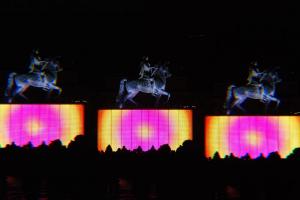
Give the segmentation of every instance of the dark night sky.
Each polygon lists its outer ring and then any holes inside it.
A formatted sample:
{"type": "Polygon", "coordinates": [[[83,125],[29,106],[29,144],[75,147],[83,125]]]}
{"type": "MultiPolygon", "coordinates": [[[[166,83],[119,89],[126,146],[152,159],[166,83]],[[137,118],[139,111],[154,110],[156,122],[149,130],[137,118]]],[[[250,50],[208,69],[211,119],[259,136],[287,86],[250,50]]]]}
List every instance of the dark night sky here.
{"type": "Polygon", "coordinates": [[[73,100],[86,99],[102,106],[113,105],[120,79],[126,77],[130,79],[138,77],[140,60],[143,55],[149,55],[152,62],[168,60],[172,63],[170,67],[173,75],[168,83],[167,90],[171,91],[172,95],[171,105],[196,105],[202,108],[206,108],[208,112],[216,112],[223,102],[226,88],[229,84],[245,84],[248,70],[247,64],[253,60],[258,60],[264,68],[275,66],[281,66],[281,75],[284,81],[278,90],[287,105],[296,102],[299,96],[298,87],[298,70],[300,54],[299,23],[295,5],[276,5],[246,4],[242,6],[232,5],[199,5],[186,2],[182,4],[172,2],[158,3],[134,0],[129,2],[118,0],[99,4],[94,1],[52,1],[44,0],[40,1],[30,0],[26,1],[16,0],[14,4],[3,1],[0,11],[1,15],[0,49],[1,85],[5,88],[7,74],[12,71],[21,73],[26,71],[29,53],[33,47],[39,47],[43,55],[61,55],[64,70],[59,76],[59,84],[65,89],[61,99],[66,101],[73,100]]]}

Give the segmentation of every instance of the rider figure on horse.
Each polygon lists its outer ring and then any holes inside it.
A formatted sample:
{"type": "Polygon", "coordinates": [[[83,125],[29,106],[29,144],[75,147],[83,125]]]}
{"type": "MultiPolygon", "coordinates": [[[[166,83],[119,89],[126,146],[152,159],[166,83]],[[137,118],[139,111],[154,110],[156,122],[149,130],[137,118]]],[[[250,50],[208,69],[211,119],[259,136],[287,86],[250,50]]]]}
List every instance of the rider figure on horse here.
{"type": "Polygon", "coordinates": [[[40,56],[39,51],[38,49],[34,49],[30,57],[29,72],[30,73],[32,73],[38,75],[38,79],[42,82],[45,82],[45,76],[43,71],[45,66],[47,63],[47,62],[42,60],[40,56]]]}
{"type": "Polygon", "coordinates": [[[264,72],[261,72],[258,67],[258,63],[255,61],[256,62],[251,62],[249,68],[249,72],[247,80],[247,85],[256,87],[258,88],[261,95],[263,95],[263,87],[261,83],[261,77],[263,76],[264,72]]]}
{"type": "Polygon", "coordinates": [[[148,56],[144,56],[142,60],[140,65],[141,69],[139,75],[140,75],[139,79],[146,80],[146,84],[150,86],[150,87],[154,87],[153,86],[154,83],[153,76],[154,73],[156,69],[157,71],[157,67],[155,66],[151,67],[150,63],[149,62],[149,58],[148,56]]]}

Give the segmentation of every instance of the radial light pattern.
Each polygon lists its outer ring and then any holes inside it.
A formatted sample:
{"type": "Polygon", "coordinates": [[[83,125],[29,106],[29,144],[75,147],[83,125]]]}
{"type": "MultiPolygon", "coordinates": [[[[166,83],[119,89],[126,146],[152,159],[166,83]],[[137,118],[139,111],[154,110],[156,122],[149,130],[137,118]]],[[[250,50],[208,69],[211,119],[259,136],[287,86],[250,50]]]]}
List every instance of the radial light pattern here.
{"type": "Polygon", "coordinates": [[[83,120],[84,114],[84,106],[77,104],[53,104],[55,105],[47,104],[0,104],[0,144],[2,147],[13,142],[17,145],[21,146],[31,142],[35,146],[39,145],[43,142],[48,143],[59,138],[66,146],[77,134],[83,134],[84,128],[84,124],[83,120]]]}
{"type": "Polygon", "coordinates": [[[292,152],[294,148],[300,147],[300,116],[207,116],[205,120],[205,141],[206,157],[212,157],[217,150],[222,158],[231,153],[239,157],[243,156],[247,153],[253,158],[258,157],[261,153],[265,156],[272,152],[277,151],[283,157],[285,157],[292,152]]]}
{"type": "Polygon", "coordinates": [[[114,151],[124,146],[129,150],[136,149],[139,145],[144,150],[149,150],[153,145],[156,149],[165,144],[170,144],[171,149],[175,149],[181,145],[183,141],[192,139],[192,110],[144,110],[98,110],[98,150],[104,150],[109,145],[111,145],[114,151]]]}

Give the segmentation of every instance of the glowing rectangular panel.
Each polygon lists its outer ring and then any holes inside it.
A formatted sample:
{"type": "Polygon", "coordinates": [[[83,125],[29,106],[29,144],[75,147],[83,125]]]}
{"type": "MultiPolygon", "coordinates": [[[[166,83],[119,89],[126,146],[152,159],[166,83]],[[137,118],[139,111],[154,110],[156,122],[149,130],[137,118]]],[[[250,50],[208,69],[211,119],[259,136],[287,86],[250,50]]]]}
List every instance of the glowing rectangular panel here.
{"type": "Polygon", "coordinates": [[[17,145],[21,146],[30,142],[35,146],[40,145],[43,141],[47,144],[53,140],[60,139],[64,145],[67,145],[76,135],[83,134],[84,130],[84,106],[76,104],[0,104],[0,144],[2,147],[13,142],[17,145]]]}
{"type": "Polygon", "coordinates": [[[138,148],[139,145],[144,150],[148,150],[153,146],[157,149],[164,144],[169,144],[171,149],[175,149],[181,145],[183,141],[192,139],[192,110],[141,110],[98,110],[98,150],[105,150],[109,144],[115,150],[124,146],[128,149],[132,150],[138,148]]]}
{"type": "Polygon", "coordinates": [[[205,119],[205,151],[207,157],[212,157],[217,150],[222,158],[231,153],[239,157],[243,156],[247,153],[253,158],[258,157],[262,152],[265,157],[272,152],[277,151],[283,157],[285,157],[292,152],[294,148],[300,147],[300,116],[207,116],[205,119]]]}

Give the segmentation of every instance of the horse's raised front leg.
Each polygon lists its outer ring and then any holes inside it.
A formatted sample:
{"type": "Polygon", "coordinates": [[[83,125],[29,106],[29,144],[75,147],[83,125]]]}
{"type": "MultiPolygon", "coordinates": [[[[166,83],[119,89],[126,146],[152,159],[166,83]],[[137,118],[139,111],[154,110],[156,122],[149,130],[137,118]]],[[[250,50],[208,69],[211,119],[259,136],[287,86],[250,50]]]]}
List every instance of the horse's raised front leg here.
{"type": "Polygon", "coordinates": [[[171,95],[169,95],[171,94],[163,90],[158,90],[157,94],[158,92],[158,95],[163,95],[167,96],[167,103],[169,100],[171,95]]]}
{"type": "Polygon", "coordinates": [[[268,95],[267,98],[269,101],[273,101],[276,102],[276,108],[277,110],[280,104],[280,100],[272,96],[268,95]]]}
{"type": "Polygon", "coordinates": [[[62,88],[58,87],[59,86],[54,86],[54,89],[58,91],[58,97],[62,92],[62,88]]]}
{"type": "Polygon", "coordinates": [[[168,95],[167,102],[168,102],[171,96],[171,94],[169,92],[168,95]]]}
{"type": "Polygon", "coordinates": [[[53,90],[59,91],[58,92],[58,96],[62,93],[62,89],[60,87],[53,85],[48,85],[48,91],[47,98],[50,98],[50,95],[53,90]]]}
{"type": "Polygon", "coordinates": [[[277,110],[280,104],[280,100],[278,98],[276,102],[277,104],[276,103],[276,108],[277,110]]]}

